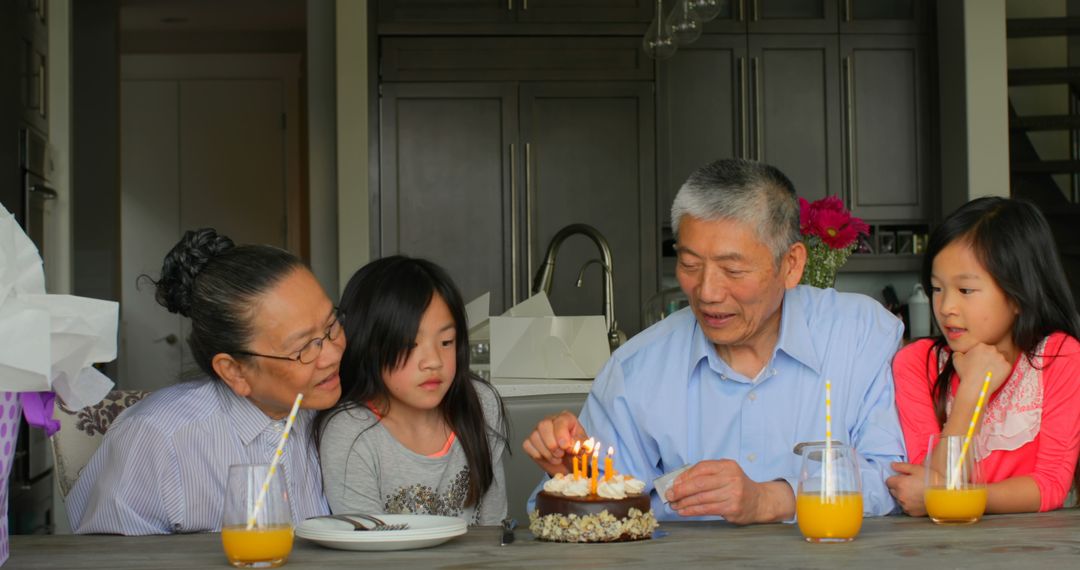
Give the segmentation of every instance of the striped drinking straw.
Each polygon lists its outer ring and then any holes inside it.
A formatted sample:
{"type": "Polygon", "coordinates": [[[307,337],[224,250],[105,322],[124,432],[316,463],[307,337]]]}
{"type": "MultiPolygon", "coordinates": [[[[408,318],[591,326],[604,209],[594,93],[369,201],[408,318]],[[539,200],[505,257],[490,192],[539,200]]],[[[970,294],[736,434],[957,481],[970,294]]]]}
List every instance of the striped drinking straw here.
{"type": "Polygon", "coordinates": [[[261,487],[256,503],[248,520],[246,530],[252,530],[255,526],[258,513],[264,503],[267,492],[274,474],[283,452],[284,445],[287,440],[303,397],[303,393],[298,393],[291,410],[265,479],[261,487]]]}
{"type": "Polygon", "coordinates": [[[952,476],[947,482],[947,488],[951,489],[955,489],[959,487],[959,478],[965,456],[968,451],[979,416],[985,400],[988,389],[992,376],[992,372],[987,371],[970,423],[963,442],[961,452],[953,468],[952,476]]]}
{"type": "Polygon", "coordinates": [[[831,473],[832,469],[831,448],[832,437],[831,428],[831,380],[827,379],[825,383],[825,419],[826,423],[825,432],[825,447],[824,470],[825,479],[822,486],[823,497],[831,495],[830,488],[833,484],[831,473]]]}

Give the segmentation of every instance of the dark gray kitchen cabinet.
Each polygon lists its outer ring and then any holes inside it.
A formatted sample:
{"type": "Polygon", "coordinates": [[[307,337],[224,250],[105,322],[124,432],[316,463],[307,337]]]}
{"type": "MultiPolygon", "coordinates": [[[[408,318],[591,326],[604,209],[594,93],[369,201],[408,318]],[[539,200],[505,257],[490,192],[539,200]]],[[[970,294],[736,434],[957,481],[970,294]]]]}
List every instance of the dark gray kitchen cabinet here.
{"type": "Polygon", "coordinates": [[[511,216],[512,151],[517,139],[517,88],[512,84],[500,83],[384,84],[381,88],[379,220],[382,254],[401,253],[429,258],[446,267],[468,300],[490,290],[493,310],[506,306],[511,293],[511,239],[508,222],[511,216]]]}
{"type": "Polygon", "coordinates": [[[836,33],[838,24],[838,0],[719,0],[719,16],[705,24],[705,32],[713,33],[836,33]]]}
{"type": "MultiPolygon", "coordinates": [[[[616,315],[623,329],[632,334],[640,329],[640,306],[656,290],[655,157],[653,84],[649,82],[462,82],[454,83],[385,83],[381,86],[379,218],[381,255],[400,253],[430,258],[446,267],[468,299],[491,290],[491,311],[497,314],[528,295],[533,276],[555,231],[573,222],[593,225],[608,239],[613,255],[616,315]]],[[[550,298],[557,315],[601,313],[602,270],[589,266],[580,289],[575,286],[581,265],[600,255],[592,243],[581,237],[571,237],[560,250],[550,298]]]]}
{"type": "MultiPolygon", "coordinates": [[[[789,175],[800,195],[810,200],[841,192],[841,140],[838,35],[707,35],[661,65],[660,82],[660,130],[661,212],[669,208],[677,190],[692,170],[714,159],[736,157],[769,162],[789,175]]],[[[669,216],[662,213],[662,224],[670,224],[669,216]]]]}
{"type": "Polygon", "coordinates": [[[932,177],[931,158],[932,137],[929,116],[930,70],[923,38],[919,36],[868,36],[852,35],[841,37],[842,68],[845,109],[845,197],[854,214],[869,220],[926,220],[931,214],[928,204],[932,177]]]}
{"type": "Polygon", "coordinates": [[[680,48],[676,56],[663,62],[659,67],[658,128],[659,215],[663,225],[670,225],[670,207],[678,190],[692,171],[718,158],[752,158],[749,144],[750,130],[749,118],[747,40],[743,35],[707,35],[690,45],[680,48]]]}
{"type": "Polygon", "coordinates": [[[910,34],[929,32],[930,17],[927,10],[933,9],[928,0],[841,0],[840,33],[910,34]]]}
{"type": "Polygon", "coordinates": [[[839,192],[841,168],[840,153],[840,121],[838,41],[836,35],[750,35],[749,40],[751,108],[751,144],[753,158],[777,166],[792,180],[799,195],[811,201],[839,192]]]}
{"type": "Polygon", "coordinates": [[[818,33],[878,33],[909,34],[928,32],[929,13],[929,0],[719,0],[720,4],[720,14],[704,26],[707,33],[793,33],[797,34],[818,33]]]}
{"type": "Polygon", "coordinates": [[[933,180],[934,127],[932,123],[931,100],[933,74],[929,53],[930,38],[922,35],[855,34],[749,35],[707,35],[661,64],[659,79],[659,166],[661,223],[671,223],[665,211],[687,175],[700,165],[717,158],[738,157],[760,160],[777,166],[791,178],[799,195],[811,201],[829,195],[841,196],[855,214],[871,222],[927,222],[934,214],[929,202],[933,180]]]}
{"type": "Polygon", "coordinates": [[[561,23],[602,22],[650,22],[655,6],[655,0],[591,0],[585,3],[578,0],[379,0],[378,16],[380,23],[485,23],[532,22],[561,23]]]}

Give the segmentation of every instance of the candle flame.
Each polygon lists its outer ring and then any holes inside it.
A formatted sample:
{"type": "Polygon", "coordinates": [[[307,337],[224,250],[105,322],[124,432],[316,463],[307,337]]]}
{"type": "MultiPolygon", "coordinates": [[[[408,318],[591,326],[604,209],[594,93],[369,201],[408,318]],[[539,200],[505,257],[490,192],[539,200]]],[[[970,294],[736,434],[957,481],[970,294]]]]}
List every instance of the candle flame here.
{"type": "Polygon", "coordinates": [[[580,440],[575,442],[575,444],[573,448],[573,452],[575,455],[579,453],[581,448],[581,442],[580,440]]]}
{"type": "Polygon", "coordinates": [[[608,456],[610,456],[614,454],[614,451],[613,446],[609,446],[607,453],[608,456]]]}
{"type": "Polygon", "coordinates": [[[593,457],[599,457],[600,450],[598,446],[595,450],[594,448],[593,454],[592,452],[593,457]]]}

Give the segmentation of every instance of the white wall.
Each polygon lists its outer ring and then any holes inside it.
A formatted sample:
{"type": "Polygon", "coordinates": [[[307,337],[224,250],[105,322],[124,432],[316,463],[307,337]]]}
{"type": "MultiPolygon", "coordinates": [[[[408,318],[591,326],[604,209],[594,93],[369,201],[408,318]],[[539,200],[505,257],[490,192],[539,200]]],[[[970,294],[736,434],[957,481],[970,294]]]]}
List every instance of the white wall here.
{"type": "Polygon", "coordinates": [[[967,106],[969,198],[985,196],[1009,196],[1009,174],[1007,64],[1005,9],[1004,0],[965,0],[965,47],[967,94],[967,106]]]}
{"type": "Polygon", "coordinates": [[[1009,175],[1007,57],[1005,27],[1005,0],[938,0],[938,9],[940,132],[941,148],[941,209],[946,215],[972,198],[990,195],[1009,196],[1009,175]]]}
{"type": "Polygon", "coordinates": [[[368,40],[367,2],[357,2],[350,0],[337,0],[336,20],[337,172],[338,283],[340,293],[354,271],[371,259],[370,218],[373,211],[369,201],[368,40]]]}

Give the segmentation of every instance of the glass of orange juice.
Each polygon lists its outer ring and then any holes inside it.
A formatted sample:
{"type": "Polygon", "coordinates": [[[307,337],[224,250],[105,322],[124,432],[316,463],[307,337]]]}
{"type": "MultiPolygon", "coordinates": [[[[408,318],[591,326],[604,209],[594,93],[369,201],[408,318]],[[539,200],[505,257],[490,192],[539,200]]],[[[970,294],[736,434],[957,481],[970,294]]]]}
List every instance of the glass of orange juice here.
{"type": "Polygon", "coordinates": [[[839,443],[827,446],[823,443],[804,446],[796,502],[796,512],[798,527],[808,542],[845,542],[854,540],[862,526],[863,516],[863,505],[859,469],[855,451],[850,446],[839,443]]]}
{"type": "Polygon", "coordinates": [[[281,466],[275,472],[255,517],[254,525],[249,529],[248,522],[253,514],[269,469],[270,464],[244,464],[229,466],[221,533],[224,550],[231,565],[238,568],[275,568],[285,564],[293,546],[293,526],[281,466]]]}
{"type": "Polygon", "coordinates": [[[964,452],[964,436],[933,434],[930,439],[925,464],[925,477],[924,500],[928,516],[937,524],[970,524],[978,521],[984,513],[987,501],[987,491],[979,463],[974,459],[973,441],[964,452]]]}

